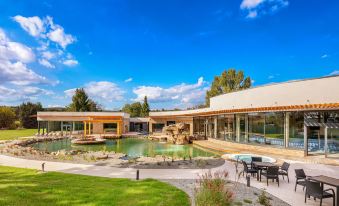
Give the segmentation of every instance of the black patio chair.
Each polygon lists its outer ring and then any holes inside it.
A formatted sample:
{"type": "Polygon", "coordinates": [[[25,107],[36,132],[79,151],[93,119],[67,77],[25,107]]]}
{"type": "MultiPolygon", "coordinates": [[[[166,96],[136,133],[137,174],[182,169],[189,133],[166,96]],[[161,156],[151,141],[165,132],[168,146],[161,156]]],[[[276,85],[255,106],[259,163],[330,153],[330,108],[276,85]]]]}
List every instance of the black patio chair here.
{"type": "Polygon", "coordinates": [[[279,176],[280,174],[283,178],[284,181],[284,176],[287,176],[288,182],[289,183],[288,169],[289,169],[290,164],[286,162],[284,162],[280,168],[279,171],[279,176]]]}
{"type": "Polygon", "coordinates": [[[267,187],[268,185],[268,180],[271,179],[272,179],[273,183],[275,179],[276,180],[278,184],[278,188],[279,186],[279,167],[277,166],[272,166],[268,167],[266,171],[262,171],[260,174],[260,182],[261,180],[261,176],[265,176],[267,181],[267,187]]]}
{"type": "Polygon", "coordinates": [[[298,184],[299,185],[303,186],[303,190],[305,189],[306,183],[306,177],[307,177],[303,169],[295,169],[296,179],[295,188],[295,192],[298,184]]]}
{"type": "Polygon", "coordinates": [[[322,200],[326,198],[333,198],[333,206],[335,206],[335,193],[333,189],[328,189],[324,190],[319,182],[314,182],[306,179],[305,181],[306,183],[305,201],[306,204],[307,195],[310,199],[311,196],[315,198],[313,199],[320,199],[320,206],[322,205],[322,200]],[[332,194],[328,192],[326,191],[331,191],[332,193],[332,194]]]}
{"type": "Polygon", "coordinates": [[[253,162],[262,162],[262,157],[253,157],[255,156],[251,157],[251,168],[258,170],[260,169],[256,167],[253,165],[253,162]]]}
{"type": "Polygon", "coordinates": [[[254,176],[254,174],[258,175],[258,170],[252,168],[248,168],[248,166],[246,162],[244,161],[242,161],[242,162],[244,168],[243,173],[243,177],[245,172],[247,177],[248,172],[249,174],[250,172],[251,176],[254,176]]]}

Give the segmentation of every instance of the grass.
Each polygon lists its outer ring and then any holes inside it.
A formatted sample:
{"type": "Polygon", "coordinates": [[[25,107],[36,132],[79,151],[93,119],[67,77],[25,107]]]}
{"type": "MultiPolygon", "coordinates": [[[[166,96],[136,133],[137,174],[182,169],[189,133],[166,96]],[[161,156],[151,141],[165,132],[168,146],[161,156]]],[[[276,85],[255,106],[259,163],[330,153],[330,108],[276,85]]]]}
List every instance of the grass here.
{"type": "Polygon", "coordinates": [[[36,134],[37,133],[37,129],[18,129],[16,130],[0,130],[0,140],[10,140],[17,139],[19,137],[23,137],[32,136],[36,134]]]}
{"type": "Polygon", "coordinates": [[[140,181],[136,181],[127,179],[118,179],[59,173],[55,172],[42,173],[35,170],[0,166],[0,205],[39,205],[43,206],[48,205],[83,205],[90,206],[94,205],[137,206],[156,205],[160,206],[173,205],[187,206],[190,204],[187,194],[171,185],[155,180],[149,179],[140,181]]]}

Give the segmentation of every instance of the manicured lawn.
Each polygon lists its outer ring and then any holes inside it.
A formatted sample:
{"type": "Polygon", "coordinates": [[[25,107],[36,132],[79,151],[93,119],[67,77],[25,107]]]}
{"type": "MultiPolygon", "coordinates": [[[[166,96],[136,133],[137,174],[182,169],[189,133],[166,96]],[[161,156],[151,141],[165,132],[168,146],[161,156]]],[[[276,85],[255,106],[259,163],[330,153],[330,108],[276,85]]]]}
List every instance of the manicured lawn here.
{"type": "Polygon", "coordinates": [[[50,205],[119,205],[123,206],[154,205],[165,206],[169,205],[188,206],[189,202],[188,196],[182,191],[172,186],[165,183],[150,179],[139,181],[124,179],[115,179],[80,175],[66,174],[54,172],[42,173],[34,170],[0,166],[0,205],[50,205]]]}
{"type": "Polygon", "coordinates": [[[37,129],[19,129],[17,130],[0,130],[0,140],[8,140],[17,139],[19,137],[23,137],[32,136],[36,134],[37,133],[37,129]]]}

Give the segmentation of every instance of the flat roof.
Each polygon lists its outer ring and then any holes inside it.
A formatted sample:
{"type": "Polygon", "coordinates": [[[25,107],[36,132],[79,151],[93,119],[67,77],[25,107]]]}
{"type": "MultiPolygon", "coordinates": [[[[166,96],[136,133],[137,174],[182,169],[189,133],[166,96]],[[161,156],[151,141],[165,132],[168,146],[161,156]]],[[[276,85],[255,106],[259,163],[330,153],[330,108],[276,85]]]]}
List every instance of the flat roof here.
{"type": "Polygon", "coordinates": [[[210,107],[201,109],[176,111],[152,112],[150,113],[150,117],[158,117],[185,116],[199,116],[227,113],[267,112],[278,111],[296,111],[319,110],[339,110],[339,92],[333,92],[333,89],[339,88],[339,75],[338,75],[324,77],[300,80],[295,80],[279,83],[275,83],[254,87],[247,89],[224,94],[213,97],[210,100],[210,107]]]}
{"type": "Polygon", "coordinates": [[[37,112],[37,119],[40,120],[51,120],[60,121],[65,120],[63,121],[72,120],[81,121],[86,120],[89,118],[102,118],[106,119],[111,118],[128,118],[131,116],[127,113],[121,112],[37,112]]]}

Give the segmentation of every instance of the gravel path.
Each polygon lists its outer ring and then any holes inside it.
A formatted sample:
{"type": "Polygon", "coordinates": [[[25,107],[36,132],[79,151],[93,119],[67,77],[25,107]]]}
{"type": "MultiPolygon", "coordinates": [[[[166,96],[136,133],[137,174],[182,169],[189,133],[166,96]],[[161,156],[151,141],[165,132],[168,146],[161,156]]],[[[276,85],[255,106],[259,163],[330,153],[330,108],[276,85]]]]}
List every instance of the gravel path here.
{"type": "MultiPolygon", "coordinates": [[[[262,205],[257,202],[258,200],[258,196],[264,191],[253,187],[248,187],[244,184],[238,183],[235,187],[231,188],[235,195],[235,198],[234,205],[251,206],[260,206],[262,205]]],[[[196,180],[192,179],[162,179],[164,180],[159,180],[168,183],[186,192],[189,196],[191,200],[193,206],[195,205],[194,200],[194,190],[196,182],[196,180]]],[[[290,205],[280,199],[268,193],[266,193],[267,196],[270,200],[271,205],[276,206],[288,206],[290,205]]]]}

